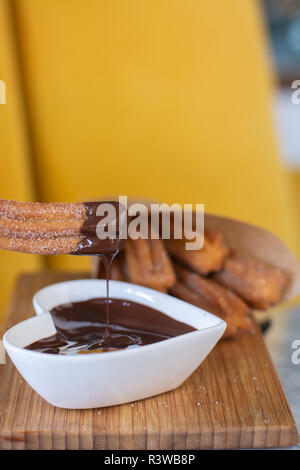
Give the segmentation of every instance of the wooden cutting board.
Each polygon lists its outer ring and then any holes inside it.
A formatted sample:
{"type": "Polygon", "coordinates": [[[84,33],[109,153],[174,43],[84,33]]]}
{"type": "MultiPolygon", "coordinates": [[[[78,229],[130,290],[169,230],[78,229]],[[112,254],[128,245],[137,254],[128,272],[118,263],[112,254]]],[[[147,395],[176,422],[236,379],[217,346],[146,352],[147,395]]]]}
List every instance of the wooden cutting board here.
{"type": "MultiPolygon", "coordinates": [[[[246,336],[239,340],[221,341],[189,379],[176,390],[137,402],[107,408],[88,410],[68,410],[56,408],[48,404],[27,385],[7,357],[5,365],[0,365],[0,449],[156,449],[259,448],[295,445],[299,440],[295,422],[271,360],[259,331],[254,335],[246,336]]],[[[5,329],[20,321],[33,315],[32,296],[38,289],[51,283],[71,279],[89,277],[85,275],[43,272],[23,275],[18,280],[7,315],[5,329]]],[[[176,363],[169,366],[176,367],[176,363]]]]}

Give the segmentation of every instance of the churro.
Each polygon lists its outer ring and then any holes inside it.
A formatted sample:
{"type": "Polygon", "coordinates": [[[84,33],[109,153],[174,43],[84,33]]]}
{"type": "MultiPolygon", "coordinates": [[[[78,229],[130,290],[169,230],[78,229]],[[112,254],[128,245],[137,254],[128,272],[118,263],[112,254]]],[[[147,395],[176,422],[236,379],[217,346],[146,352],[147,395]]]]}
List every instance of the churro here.
{"type": "Polygon", "coordinates": [[[146,240],[140,238],[136,240],[128,239],[125,248],[126,271],[129,281],[138,284],[162,291],[170,287],[175,283],[176,279],[173,267],[163,243],[160,239],[150,239],[146,240]]]}
{"type": "Polygon", "coordinates": [[[206,275],[212,272],[217,271],[222,267],[225,258],[228,254],[229,250],[224,241],[221,233],[217,231],[206,228],[204,236],[204,246],[199,250],[185,250],[185,244],[188,240],[184,239],[180,240],[175,239],[165,240],[165,245],[167,250],[171,256],[185,264],[186,266],[202,275],[206,275]]]}
{"type": "Polygon", "coordinates": [[[178,281],[170,290],[171,294],[208,311],[223,319],[227,323],[227,327],[225,337],[235,338],[244,333],[252,331],[254,327],[254,323],[249,315],[250,311],[249,308],[238,296],[228,289],[218,284],[214,281],[192,272],[176,264],[176,274],[178,281]]]}
{"type": "MultiPolygon", "coordinates": [[[[96,224],[102,218],[95,215],[100,202],[75,203],[41,203],[0,200],[0,249],[11,250],[25,253],[46,254],[97,254],[102,252],[106,253],[115,250],[118,240],[99,240],[96,234],[96,224]]],[[[118,209],[117,203],[111,202],[118,209]]]]}
{"type": "Polygon", "coordinates": [[[0,199],[0,217],[5,217],[5,218],[21,220],[34,219],[52,220],[73,219],[82,220],[86,218],[86,209],[83,203],[48,203],[28,202],[24,202],[0,199]]]}
{"type": "Polygon", "coordinates": [[[261,310],[265,310],[279,302],[287,282],[287,278],[281,270],[264,264],[248,256],[233,252],[225,261],[223,268],[220,272],[214,274],[214,279],[224,286],[230,289],[240,296],[250,307],[261,310]]]}

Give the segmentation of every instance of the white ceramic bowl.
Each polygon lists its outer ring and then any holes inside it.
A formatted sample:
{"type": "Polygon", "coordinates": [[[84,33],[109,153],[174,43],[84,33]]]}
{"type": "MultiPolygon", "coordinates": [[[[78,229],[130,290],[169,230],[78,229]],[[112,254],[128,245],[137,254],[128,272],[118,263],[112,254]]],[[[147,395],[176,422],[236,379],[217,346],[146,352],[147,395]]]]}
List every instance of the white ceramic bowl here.
{"type": "Polygon", "coordinates": [[[34,298],[34,307],[39,315],[24,321],[9,329],[5,334],[3,340],[6,351],[20,373],[33,389],[52,405],[64,408],[93,408],[109,406],[138,400],[174,389],[184,382],[200,364],[217,342],[225,331],[226,323],[212,314],[180,300],[147,288],[127,283],[114,281],[110,281],[110,297],[132,300],[153,307],[170,316],[193,326],[198,330],[183,335],[139,348],[108,353],[70,356],[54,355],[24,349],[24,347],[42,338],[54,334],[56,330],[49,311],[53,307],[63,303],[105,296],[105,280],[79,280],[54,284],[39,291],[34,298]]]}

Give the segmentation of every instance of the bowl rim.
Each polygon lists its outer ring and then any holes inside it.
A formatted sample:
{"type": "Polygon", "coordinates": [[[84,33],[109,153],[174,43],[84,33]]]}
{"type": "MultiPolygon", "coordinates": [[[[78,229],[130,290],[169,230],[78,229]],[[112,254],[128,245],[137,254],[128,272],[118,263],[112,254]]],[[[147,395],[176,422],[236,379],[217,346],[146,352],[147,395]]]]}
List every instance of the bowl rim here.
{"type": "MultiPolygon", "coordinates": [[[[35,357],[45,358],[45,359],[50,357],[54,360],[77,361],[91,361],[91,359],[104,361],[105,360],[110,360],[111,357],[119,357],[120,353],[124,357],[125,356],[139,353],[147,348],[147,350],[160,348],[162,344],[179,341],[183,337],[200,335],[205,331],[222,328],[224,334],[226,327],[226,322],[220,318],[217,324],[186,333],[154,343],[142,346],[140,348],[136,348],[112,351],[108,354],[93,353],[80,355],[69,355],[51,354],[33,350],[29,350],[24,347],[17,346],[10,341],[7,337],[12,331],[28,321],[39,321],[42,317],[50,315],[50,312],[44,312],[38,315],[28,318],[14,325],[6,331],[3,337],[3,342],[6,352],[9,349],[29,355],[35,354],[35,357]]],[[[187,303],[182,301],[180,302],[187,303]]]]}
{"type": "MultiPolygon", "coordinates": [[[[174,318],[169,308],[165,308],[165,302],[170,302],[181,305],[182,309],[187,308],[194,311],[198,310],[208,317],[215,321],[214,327],[222,320],[226,325],[225,320],[210,312],[202,308],[166,293],[147,287],[141,285],[123,281],[110,280],[110,287],[109,298],[124,299],[131,300],[144,305],[154,307],[162,313],[170,316],[174,318]],[[117,293],[111,293],[115,287],[117,293]],[[160,302],[164,303],[163,306],[160,302]]],[[[72,286],[83,282],[84,284],[97,285],[104,287],[106,293],[106,279],[74,279],[76,280],[63,281],[51,284],[40,289],[34,294],[32,301],[36,316],[40,316],[43,313],[52,311],[51,309],[63,304],[67,301],[55,302],[51,308],[46,305],[44,307],[38,299],[46,292],[64,286],[72,286]]],[[[72,300],[72,292],[70,295],[70,302],[79,302],[83,300],[88,300],[102,298],[103,294],[79,295],[72,300]]],[[[194,326],[190,321],[174,316],[177,320],[188,324],[199,330],[205,329],[194,326]]]]}

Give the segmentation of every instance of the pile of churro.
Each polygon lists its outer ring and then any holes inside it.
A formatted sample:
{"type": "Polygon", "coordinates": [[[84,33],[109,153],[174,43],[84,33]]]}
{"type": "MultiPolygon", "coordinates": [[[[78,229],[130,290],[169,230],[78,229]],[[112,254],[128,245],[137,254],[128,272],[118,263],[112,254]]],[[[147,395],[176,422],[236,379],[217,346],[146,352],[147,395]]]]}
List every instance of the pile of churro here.
{"type": "MultiPolygon", "coordinates": [[[[220,231],[205,229],[204,245],[201,250],[189,251],[185,249],[185,240],[156,240],[146,239],[128,240],[123,251],[119,253],[111,267],[111,279],[130,282],[152,288],[172,295],[206,310],[222,318],[227,324],[227,329],[224,336],[228,338],[236,338],[243,334],[255,331],[251,310],[266,310],[280,301],[287,282],[285,274],[277,268],[268,266],[257,260],[234,251],[227,246],[220,231]]],[[[98,269],[97,277],[101,278],[105,277],[104,269],[100,262],[98,269]]]]}
{"type": "MultiPolygon", "coordinates": [[[[0,249],[39,254],[86,254],[115,253],[121,250],[112,264],[110,279],[126,281],[152,288],[172,295],[206,310],[224,319],[227,324],[226,337],[235,338],[244,333],[254,331],[254,324],[250,309],[266,310],[280,301],[287,282],[285,274],[277,268],[264,264],[260,261],[236,251],[227,245],[221,232],[205,228],[203,249],[190,251],[185,249],[186,239],[128,239],[123,250],[123,240],[107,243],[103,240],[98,240],[94,232],[98,220],[95,216],[99,202],[76,203],[37,203],[0,200],[0,249]]],[[[103,266],[99,260],[97,277],[105,277],[103,266]]]]}

